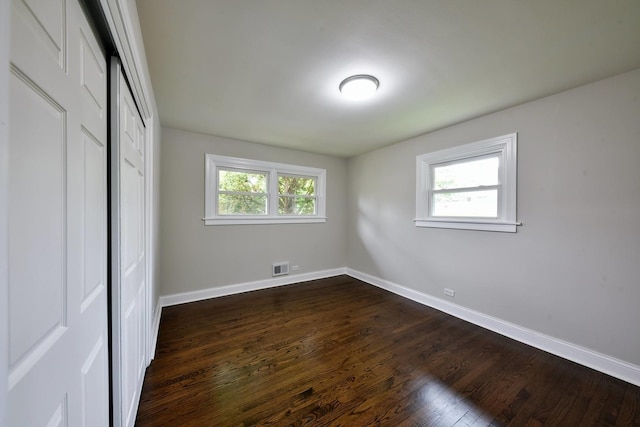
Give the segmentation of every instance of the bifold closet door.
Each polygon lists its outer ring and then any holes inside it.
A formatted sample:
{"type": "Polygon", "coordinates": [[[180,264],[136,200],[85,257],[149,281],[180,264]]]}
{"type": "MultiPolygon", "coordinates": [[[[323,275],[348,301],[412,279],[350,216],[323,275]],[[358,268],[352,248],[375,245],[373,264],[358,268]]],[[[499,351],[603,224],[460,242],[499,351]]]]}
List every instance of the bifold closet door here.
{"type": "Polygon", "coordinates": [[[9,190],[8,206],[9,328],[8,426],[107,426],[109,422],[109,396],[107,294],[107,72],[105,54],[77,0],[11,0],[9,190]]]}
{"type": "Polygon", "coordinates": [[[112,128],[111,174],[112,196],[112,340],[114,411],[114,426],[134,426],[146,365],[146,345],[145,322],[147,310],[146,303],[145,240],[145,182],[144,159],[145,151],[144,126],[129,88],[124,78],[119,60],[112,57],[111,68],[112,128]]]}

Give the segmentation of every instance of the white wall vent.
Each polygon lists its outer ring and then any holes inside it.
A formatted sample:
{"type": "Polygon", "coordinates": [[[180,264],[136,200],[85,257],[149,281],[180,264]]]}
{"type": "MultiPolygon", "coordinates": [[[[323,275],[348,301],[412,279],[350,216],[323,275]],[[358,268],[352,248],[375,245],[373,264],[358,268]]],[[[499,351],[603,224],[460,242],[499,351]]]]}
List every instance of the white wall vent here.
{"type": "Polygon", "coordinates": [[[276,263],[272,264],[272,276],[276,276],[287,275],[289,272],[289,262],[283,262],[279,263],[276,263]]]}

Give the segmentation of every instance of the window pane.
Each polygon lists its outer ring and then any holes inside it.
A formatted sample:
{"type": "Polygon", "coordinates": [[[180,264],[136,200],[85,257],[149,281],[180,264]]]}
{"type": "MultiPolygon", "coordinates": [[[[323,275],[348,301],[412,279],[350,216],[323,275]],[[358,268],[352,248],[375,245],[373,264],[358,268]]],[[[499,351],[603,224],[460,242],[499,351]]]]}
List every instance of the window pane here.
{"type": "Polygon", "coordinates": [[[266,215],[267,211],[267,195],[258,195],[254,196],[250,195],[228,194],[219,194],[218,203],[218,215],[266,215]]]}
{"type": "Polygon", "coordinates": [[[316,200],[315,197],[298,197],[280,196],[279,199],[278,215],[315,215],[316,200]]]}
{"type": "Polygon", "coordinates": [[[432,217],[469,217],[492,218],[497,218],[497,207],[498,189],[464,192],[456,193],[439,193],[433,195],[432,217]]]}
{"type": "Polygon", "coordinates": [[[476,187],[483,185],[498,185],[498,179],[499,157],[495,157],[484,158],[446,165],[434,167],[434,190],[476,187]]]}
{"type": "Polygon", "coordinates": [[[266,193],[267,174],[258,172],[250,172],[220,169],[218,171],[218,187],[220,191],[249,192],[266,193]]]}
{"type": "Polygon", "coordinates": [[[315,186],[316,178],[312,177],[285,175],[278,174],[278,180],[279,194],[288,195],[296,195],[309,196],[315,194],[315,186]]]}

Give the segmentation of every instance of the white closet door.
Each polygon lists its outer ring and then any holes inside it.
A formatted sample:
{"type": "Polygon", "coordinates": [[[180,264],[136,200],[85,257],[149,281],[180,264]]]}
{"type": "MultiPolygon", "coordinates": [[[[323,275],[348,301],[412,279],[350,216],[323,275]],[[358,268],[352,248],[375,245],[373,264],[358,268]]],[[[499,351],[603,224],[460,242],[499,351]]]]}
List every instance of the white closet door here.
{"type": "Polygon", "coordinates": [[[132,95],[123,77],[118,59],[113,58],[111,67],[113,95],[117,101],[112,104],[118,110],[111,113],[118,118],[112,129],[112,135],[118,135],[112,142],[118,148],[112,152],[112,190],[119,190],[111,196],[118,202],[113,204],[113,231],[115,240],[112,246],[117,250],[111,257],[119,262],[113,262],[113,277],[119,279],[113,283],[112,303],[114,324],[113,349],[115,358],[114,363],[114,422],[116,426],[134,426],[146,365],[145,351],[146,347],[145,321],[147,314],[146,300],[145,229],[145,215],[144,126],[137,109],[132,95]]]}
{"type": "Polygon", "coordinates": [[[77,0],[11,0],[9,195],[8,211],[9,239],[9,357],[8,426],[105,426],[109,424],[107,288],[107,89],[105,56],[77,0]]]}

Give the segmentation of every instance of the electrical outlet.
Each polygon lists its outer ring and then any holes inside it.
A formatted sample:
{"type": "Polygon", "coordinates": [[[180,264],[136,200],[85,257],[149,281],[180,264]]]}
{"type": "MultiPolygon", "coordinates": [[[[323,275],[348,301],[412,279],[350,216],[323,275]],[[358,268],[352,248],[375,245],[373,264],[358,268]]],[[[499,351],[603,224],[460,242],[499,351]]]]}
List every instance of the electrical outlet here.
{"type": "Polygon", "coordinates": [[[444,289],[444,294],[451,297],[455,297],[455,291],[453,289],[445,288],[444,289]]]}
{"type": "Polygon", "coordinates": [[[293,271],[297,271],[299,270],[299,266],[297,265],[293,265],[292,267],[291,265],[291,270],[293,271]]]}

